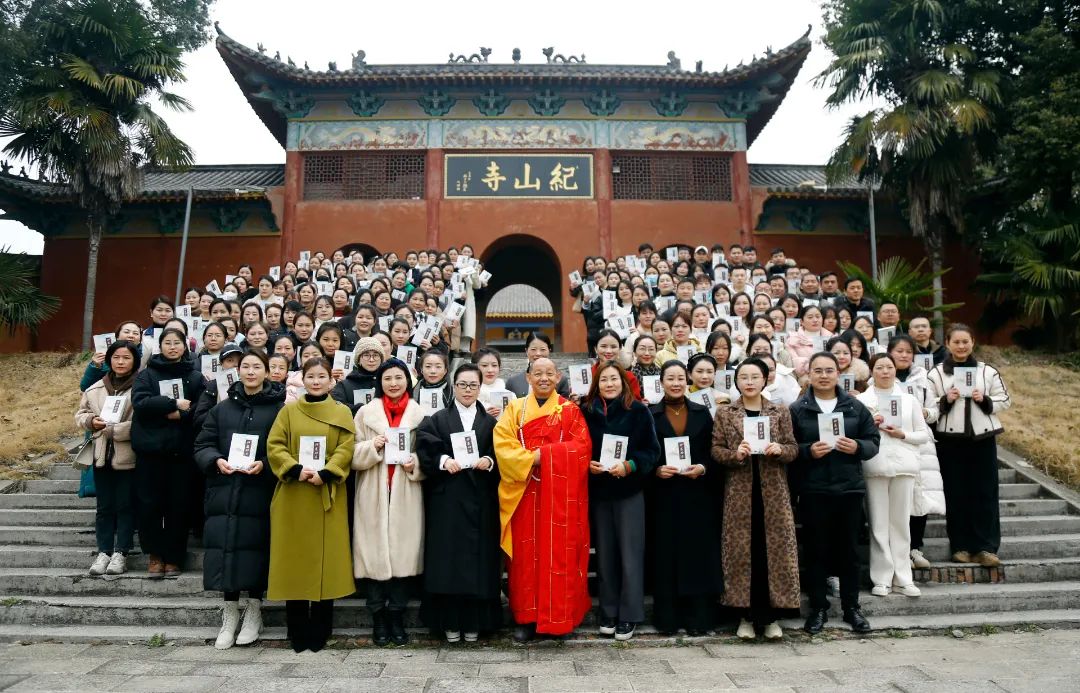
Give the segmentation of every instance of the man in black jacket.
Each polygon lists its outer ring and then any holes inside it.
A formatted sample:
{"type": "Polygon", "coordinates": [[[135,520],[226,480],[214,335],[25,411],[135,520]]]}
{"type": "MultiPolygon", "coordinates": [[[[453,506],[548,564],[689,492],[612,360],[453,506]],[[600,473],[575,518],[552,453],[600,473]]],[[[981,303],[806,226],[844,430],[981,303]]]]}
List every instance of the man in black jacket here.
{"type": "Polygon", "coordinates": [[[857,632],[869,632],[870,625],[860,611],[859,598],[860,561],[857,548],[866,488],[862,473],[862,462],[875,456],[879,449],[880,435],[869,410],[860,402],[837,387],[839,368],[834,356],[823,351],[812,357],[809,365],[810,387],[790,408],[795,437],[799,445],[799,456],[793,466],[803,528],[807,567],[807,589],[810,600],[810,613],[804,629],[811,634],[820,632],[828,619],[827,578],[834,566],[839,572],[841,597],[844,619],[857,632]],[[841,421],[831,431],[836,437],[835,443],[822,441],[821,430],[832,424],[827,415],[839,415],[841,421]]]}

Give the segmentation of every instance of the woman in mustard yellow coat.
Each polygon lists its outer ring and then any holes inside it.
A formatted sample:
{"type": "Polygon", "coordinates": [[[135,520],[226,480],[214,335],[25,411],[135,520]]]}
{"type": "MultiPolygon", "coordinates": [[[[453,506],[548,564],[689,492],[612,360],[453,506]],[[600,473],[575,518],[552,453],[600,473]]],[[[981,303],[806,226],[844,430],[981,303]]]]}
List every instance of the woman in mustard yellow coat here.
{"type": "Polygon", "coordinates": [[[271,505],[271,538],[268,599],[286,601],[288,637],[295,651],[307,649],[318,651],[324,647],[332,628],[333,600],[351,595],[355,590],[349,541],[348,508],[345,480],[350,471],[355,433],[349,408],[328,397],[333,384],[330,362],[323,358],[312,358],[303,365],[303,381],[306,393],[278,413],[266,443],[271,470],[279,480],[271,505]],[[307,439],[303,456],[301,450],[302,437],[307,439]]]}

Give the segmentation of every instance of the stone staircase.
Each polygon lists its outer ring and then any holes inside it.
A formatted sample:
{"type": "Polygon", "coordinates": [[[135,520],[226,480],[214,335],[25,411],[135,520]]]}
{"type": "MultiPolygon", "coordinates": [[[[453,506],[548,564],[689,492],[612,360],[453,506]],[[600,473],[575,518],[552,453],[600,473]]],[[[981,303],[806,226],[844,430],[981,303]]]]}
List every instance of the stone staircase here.
{"type": "MultiPolygon", "coordinates": [[[[129,574],[112,579],[90,577],[85,572],[94,555],[94,499],[77,498],[77,472],[63,461],[53,465],[48,479],[19,482],[0,482],[0,641],[56,639],[66,641],[144,641],[161,632],[170,640],[203,641],[215,637],[220,621],[220,594],[202,592],[202,549],[192,540],[185,574],[175,579],[149,580],[145,557],[136,551],[129,558],[129,574]]],[[[1005,451],[1001,453],[1002,567],[991,569],[950,563],[943,518],[932,517],[927,526],[925,552],[934,567],[917,575],[924,593],[920,598],[862,596],[862,606],[875,629],[941,630],[950,628],[1011,627],[1032,624],[1044,627],[1080,627],[1080,504],[1077,496],[1005,451]]],[[[336,631],[343,637],[367,635],[370,624],[362,598],[338,600],[335,615],[336,631]]],[[[266,639],[284,639],[284,607],[272,602],[265,610],[266,639]]],[[[560,367],[583,360],[583,355],[558,355],[560,367]]],[[[594,633],[591,618],[578,632],[583,639],[594,633]]],[[[836,606],[829,626],[845,629],[836,606]]],[[[408,618],[414,628],[419,628],[415,602],[408,618]]],[[[507,370],[520,367],[519,359],[507,359],[507,370]]],[[[801,621],[791,620],[784,627],[801,628],[801,621]]],[[[638,632],[654,632],[647,626],[638,632]]]]}

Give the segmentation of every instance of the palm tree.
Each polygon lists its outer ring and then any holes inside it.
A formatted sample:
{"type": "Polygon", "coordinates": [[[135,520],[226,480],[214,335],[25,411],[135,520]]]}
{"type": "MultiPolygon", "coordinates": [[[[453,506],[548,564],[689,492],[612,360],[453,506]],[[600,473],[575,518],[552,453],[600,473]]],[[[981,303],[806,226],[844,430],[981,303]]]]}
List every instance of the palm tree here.
{"type": "Polygon", "coordinates": [[[1,247],[0,252],[0,327],[6,328],[11,335],[19,328],[24,327],[34,332],[40,324],[52,316],[59,309],[60,302],[58,298],[46,295],[34,284],[33,280],[36,270],[30,258],[24,253],[18,254],[9,253],[7,247],[1,247]]]}
{"type": "Polygon", "coordinates": [[[99,249],[103,230],[125,201],[132,199],[140,189],[142,165],[182,167],[192,164],[192,150],[174,134],[151,106],[152,99],[174,110],[190,110],[187,100],[166,90],[171,83],[184,81],[179,49],[162,39],[137,0],[73,0],[55,4],[43,24],[41,62],[30,67],[30,76],[19,89],[9,110],[0,117],[0,136],[15,136],[4,150],[37,166],[40,171],[68,184],[85,216],[90,235],[83,329],[83,348],[90,347],[99,249]]]}
{"type": "Polygon", "coordinates": [[[948,270],[944,270],[940,273],[927,273],[922,270],[927,260],[923,259],[914,267],[903,257],[893,256],[878,264],[876,280],[872,275],[853,263],[841,261],[837,263],[846,276],[860,279],[863,283],[866,293],[879,305],[884,302],[895,303],[901,314],[907,316],[925,312],[944,313],[962,307],[964,303],[944,304],[935,303],[935,285],[948,270]]]}
{"type": "Polygon", "coordinates": [[[830,177],[881,175],[882,184],[906,198],[910,226],[916,237],[921,237],[935,278],[935,304],[943,304],[940,276],[944,266],[944,237],[947,226],[963,231],[963,194],[988,141],[992,140],[993,109],[1000,104],[999,73],[985,64],[965,42],[958,18],[963,3],[946,3],[939,0],[832,0],[826,6],[826,44],[836,56],[817,78],[817,85],[832,89],[826,101],[832,107],[865,99],[883,105],[851,120],[842,141],[829,160],[830,177]]]}

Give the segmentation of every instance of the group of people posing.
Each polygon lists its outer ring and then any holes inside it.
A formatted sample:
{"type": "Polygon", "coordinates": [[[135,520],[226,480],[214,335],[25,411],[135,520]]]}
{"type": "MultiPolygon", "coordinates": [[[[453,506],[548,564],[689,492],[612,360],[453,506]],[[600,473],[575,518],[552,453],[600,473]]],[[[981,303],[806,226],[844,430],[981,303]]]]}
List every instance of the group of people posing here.
{"type": "Polygon", "coordinates": [[[903,322],[895,304],[874,307],[851,278],[839,294],[835,275],[814,275],[777,253],[761,268],[747,249],[677,248],[667,261],[644,246],[636,257],[590,258],[570,282],[588,326],[592,363],[571,379],[551,361],[552,341],[539,332],[525,337],[528,370],[503,379],[499,352],[474,346],[473,294],[488,279],[468,249],[378,257],[308,255],[252,283],[247,265],[223,287],[189,291],[181,307],[160,296],[150,306],[150,327],[125,321],[88,364],[77,419],[94,448],[98,552],[89,572],[107,577],[124,573],[136,526],[151,578],[178,576],[185,567],[189,532],[203,537],[205,589],[225,593],[218,648],[254,642],[260,635],[262,598],[285,601],[289,641],[296,650],[321,650],[332,632],[334,600],[361,592],[372,617],[374,644],[406,644],[405,612],[410,597],[421,596],[423,623],[451,643],[500,630],[507,596],[518,641],[573,632],[591,609],[589,570],[594,570],[600,634],[626,641],[645,620],[645,592],[653,594],[651,622],[661,632],[705,634],[719,622],[721,604],[738,614],[740,638],[781,638],[778,620],[800,609],[800,578],[811,603],[805,630],[819,633],[828,619],[828,581],[837,576],[844,619],[857,631],[870,630],[859,604],[861,569],[857,546],[866,511],[870,526],[872,594],[918,596],[911,568],[929,566],[920,550],[926,514],[945,512],[954,561],[998,565],[999,532],[995,437],[1009,396],[996,369],[975,359],[972,330],[953,324],[939,348],[924,317],[903,322]],[[743,292],[764,271],[765,282],[743,292]]]}

